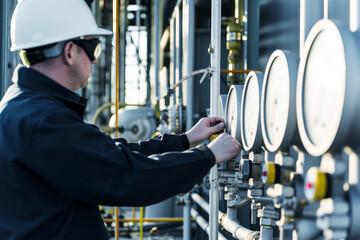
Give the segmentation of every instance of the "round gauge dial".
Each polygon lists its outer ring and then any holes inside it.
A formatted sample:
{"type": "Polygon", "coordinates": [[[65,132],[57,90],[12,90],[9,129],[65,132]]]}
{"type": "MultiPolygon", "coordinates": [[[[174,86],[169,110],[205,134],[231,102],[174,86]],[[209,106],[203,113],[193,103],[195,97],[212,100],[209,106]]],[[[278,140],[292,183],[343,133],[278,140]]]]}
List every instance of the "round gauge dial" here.
{"type": "Polygon", "coordinates": [[[336,27],[334,23],[329,20],[320,20],[313,28],[310,32],[305,44],[304,52],[299,67],[299,71],[297,93],[297,111],[299,128],[301,139],[307,151],[314,156],[319,156],[328,151],[331,147],[336,145],[345,144],[347,132],[350,131],[352,119],[358,107],[354,105],[354,100],[358,102],[357,98],[358,93],[354,93],[354,89],[359,89],[358,79],[359,71],[357,66],[349,66],[359,62],[358,52],[354,37],[349,30],[336,27]],[[345,111],[350,108],[354,108],[349,111],[345,111]]]}
{"type": "Polygon", "coordinates": [[[262,139],[260,119],[260,100],[261,92],[263,81],[263,74],[260,72],[250,72],[245,82],[242,99],[241,108],[241,134],[242,144],[245,151],[259,151],[263,142],[262,139]]]}
{"type": "Polygon", "coordinates": [[[240,116],[240,109],[243,86],[241,85],[233,85],[229,90],[229,91],[226,104],[226,132],[240,142],[241,141],[240,116]]]}
{"type": "Polygon", "coordinates": [[[222,94],[219,96],[218,115],[218,116],[222,118],[225,118],[226,106],[227,96],[226,94],[222,94]]]}
{"type": "Polygon", "coordinates": [[[296,89],[297,69],[298,61],[294,55],[287,51],[276,50],[270,57],[266,67],[261,99],[261,125],[263,138],[266,148],[272,152],[287,149],[290,145],[294,144],[293,140],[295,139],[297,132],[296,116],[295,105],[296,105],[295,98],[296,89]]]}

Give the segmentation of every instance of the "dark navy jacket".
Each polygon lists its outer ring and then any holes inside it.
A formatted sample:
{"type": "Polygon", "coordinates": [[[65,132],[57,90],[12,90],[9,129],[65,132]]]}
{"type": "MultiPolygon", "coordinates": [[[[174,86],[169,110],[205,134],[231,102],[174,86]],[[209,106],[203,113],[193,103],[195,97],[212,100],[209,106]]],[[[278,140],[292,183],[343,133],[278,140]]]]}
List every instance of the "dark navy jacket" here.
{"type": "Polygon", "coordinates": [[[107,239],[107,234],[101,217],[98,210],[98,204],[128,206],[141,206],[156,203],[176,194],[189,191],[193,185],[201,180],[215,163],[215,157],[206,146],[186,150],[189,145],[186,135],[163,135],[162,138],[131,144],[123,140],[115,141],[108,135],[102,132],[96,126],[83,122],[83,116],[86,100],[40,73],[30,68],[20,67],[14,72],[13,83],[0,103],[0,239],[107,239]]]}

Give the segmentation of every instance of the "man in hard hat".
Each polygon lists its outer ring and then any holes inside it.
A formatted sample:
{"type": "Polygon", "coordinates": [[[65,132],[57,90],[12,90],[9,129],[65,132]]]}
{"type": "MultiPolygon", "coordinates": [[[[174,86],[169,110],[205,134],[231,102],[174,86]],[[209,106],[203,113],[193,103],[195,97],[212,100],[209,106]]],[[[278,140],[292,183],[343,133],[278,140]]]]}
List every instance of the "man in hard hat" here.
{"type": "Polygon", "coordinates": [[[0,239],[107,239],[107,233],[98,210],[98,204],[108,205],[139,206],[152,204],[182,192],[187,192],[204,177],[213,165],[233,158],[240,152],[240,144],[227,134],[222,134],[207,146],[194,147],[211,135],[224,129],[223,119],[215,117],[203,119],[188,132],[180,135],[170,135],[164,134],[160,138],[131,144],[122,139],[115,141],[96,127],[83,121],[86,100],[72,91],[86,86],[87,81],[101,49],[98,36],[112,33],[98,27],[87,4],[82,0],[19,0],[13,15],[11,26],[12,51],[21,50],[20,55],[25,66],[19,66],[14,73],[13,82],[0,104],[0,239]]]}

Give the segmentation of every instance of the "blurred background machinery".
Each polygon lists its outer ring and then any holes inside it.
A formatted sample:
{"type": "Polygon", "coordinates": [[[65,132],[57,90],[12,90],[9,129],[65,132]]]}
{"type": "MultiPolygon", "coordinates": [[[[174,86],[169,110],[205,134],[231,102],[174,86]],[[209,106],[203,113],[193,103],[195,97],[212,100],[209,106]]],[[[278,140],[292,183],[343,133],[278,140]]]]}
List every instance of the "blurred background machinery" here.
{"type": "MultiPolygon", "coordinates": [[[[98,23],[114,31],[114,37],[102,37],[103,55],[94,68],[87,87],[77,93],[89,99],[85,120],[95,124],[110,134],[132,141],[143,140],[162,133],[181,133],[191,128],[203,116],[222,116],[226,122],[226,131],[242,144],[243,149],[237,158],[219,166],[214,166],[209,175],[190,192],[144,209],[100,207],[111,238],[193,239],[360,239],[359,147],[360,143],[359,77],[360,51],[359,25],[360,21],[360,0],[225,0],[221,1],[191,0],[95,0],[90,2],[98,23]]],[[[1,1],[1,30],[0,47],[1,67],[0,97],[10,85],[12,73],[20,58],[9,50],[9,24],[16,1],[1,1]]]]}

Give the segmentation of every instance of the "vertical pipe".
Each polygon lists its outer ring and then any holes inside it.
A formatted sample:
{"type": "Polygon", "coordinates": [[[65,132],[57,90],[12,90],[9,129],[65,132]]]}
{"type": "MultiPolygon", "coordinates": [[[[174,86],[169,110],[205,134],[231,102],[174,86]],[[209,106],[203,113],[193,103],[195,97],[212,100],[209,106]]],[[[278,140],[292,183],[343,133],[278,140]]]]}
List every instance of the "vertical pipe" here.
{"type": "Polygon", "coordinates": [[[144,207],[140,207],[140,227],[139,225],[140,232],[139,239],[142,240],[143,240],[143,230],[144,214],[144,207]]]}
{"type": "MultiPolygon", "coordinates": [[[[119,134],[118,129],[118,120],[119,98],[119,47],[119,0],[114,0],[113,3],[113,27],[114,39],[115,43],[114,45],[115,67],[115,119],[115,136],[117,139],[119,134]]],[[[119,240],[119,207],[115,206],[115,240],[119,240]]]]}
{"type": "Polygon", "coordinates": [[[151,105],[151,88],[150,75],[151,65],[152,57],[151,59],[152,47],[152,38],[153,40],[152,29],[153,20],[151,17],[152,13],[152,9],[153,3],[149,0],[146,4],[147,9],[146,10],[147,19],[146,23],[147,35],[146,61],[147,62],[146,67],[146,94],[146,105],[149,106],[151,105]]]}
{"type": "Polygon", "coordinates": [[[183,208],[183,240],[191,240],[191,205],[190,194],[188,193],[186,193],[184,197],[184,202],[185,204],[183,208]]]}
{"type": "Polygon", "coordinates": [[[360,9],[360,4],[359,0],[350,0],[350,21],[349,19],[350,25],[350,29],[353,33],[354,32],[358,30],[359,30],[360,24],[360,15],[359,17],[360,9]]]}
{"type": "MultiPolygon", "coordinates": [[[[176,82],[176,76],[175,72],[176,62],[176,54],[175,37],[175,22],[176,20],[173,16],[170,20],[170,62],[170,86],[173,86],[176,82]]],[[[175,96],[176,94],[174,92],[173,97],[172,106],[175,106],[176,104],[175,100],[176,100],[175,96]]]]}
{"type": "Polygon", "coordinates": [[[126,64],[126,43],[127,21],[127,16],[126,12],[127,12],[126,6],[128,5],[128,0],[120,0],[120,5],[118,8],[120,7],[120,13],[118,12],[120,15],[121,19],[118,19],[118,23],[122,25],[118,25],[119,37],[118,41],[119,45],[118,51],[115,53],[121,55],[118,59],[119,63],[119,65],[117,69],[119,69],[119,98],[118,102],[125,103],[125,84],[126,78],[125,80],[126,64]]]}
{"type": "Polygon", "coordinates": [[[159,8],[160,10],[160,0],[155,0],[154,13],[154,43],[155,63],[155,94],[157,103],[159,106],[159,100],[160,96],[159,89],[159,82],[160,62],[160,13],[159,8]]]}
{"type": "MultiPolygon", "coordinates": [[[[184,0],[183,3],[183,34],[184,38],[183,45],[183,51],[184,67],[183,65],[184,72],[183,76],[187,76],[189,74],[194,71],[194,63],[195,27],[195,5],[194,1],[190,0],[184,0]]],[[[192,78],[187,81],[186,86],[186,130],[189,130],[193,126],[194,104],[194,83],[192,78]]]]}
{"type": "MultiPolygon", "coordinates": [[[[211,45],[210,47],[214,49],[211,52],[211,67],[213,70],[211,77],[210,84],[210,116],[216,116],[218,112],[218,101],[220,93],[220,72],[221,42],[221,0],[212,0],[211,15],[211,45]]],[[[209,221],[210,227],[209,240],[217,240],[218,236],[218,216],[219,204],[218,181],[217,164],[210,171],[210,212],[209,221]]]]}
{"type": "MultiPolygon", "coordinates": [[[[175,59],[176,65],[175,70],[176,74],[175,78],[176,76],[175,82],[178,83],[182,77],[182,8],[180,4],[175,7],[175,10],[176,25],[175,30],[176,34],[175,38],[176,60],[175,59]]],[[[177,101],[178,109],[178,115],[179,131],[182,132],[183,128],[182,107],[183,103],[182,96],[183,96],[182,91],[183,87],[181,84],[176,90],[177,101]]]]}
{"type": "Polygon", "coordinates": [[[259,67],[259,26],[260,13],[259,0],[243,0],[247,2],[247,15],[245,16],[247,20],[247,47],[243,48],[246,49],[247,68],[250,69],[258,69],[259,67]]]}
{"type": "MultiPolygon", "coordinates": [[[[244,0],[240,2],[243,2],[243,16],[239,16],[243,19],[241,21],[243,24],[243,29],[242,44],[243,42],[242,50],[243,56],[242,69],[248,69],[248,56],[247,58],[248,53],[247,48],[248,50],[248,0],[244,0]]],[[[242,78],[245,79],[245,78],[246,77],[242,78]]],[[[243,82],[244,84],[244,81],[243,82]]]]}
{"type": "Polygon", "coordinates": [[[324,13],[324,19],[328,19],[329,11],[328,13],[329,7],[328,8],[329,4],[329,0],[324,0],[323,5],[324,3],[323,7],[324,13]]]}
{"type": "Polygon", "coordinates": [[[323,18],[325,12],[324,9],[324,4],[323,0],[301,0],[300,3],[300,28],[299,55],[301,58],[303,51],[304,45],[306,38],[312,27],[317,21],[323,18]]]}

